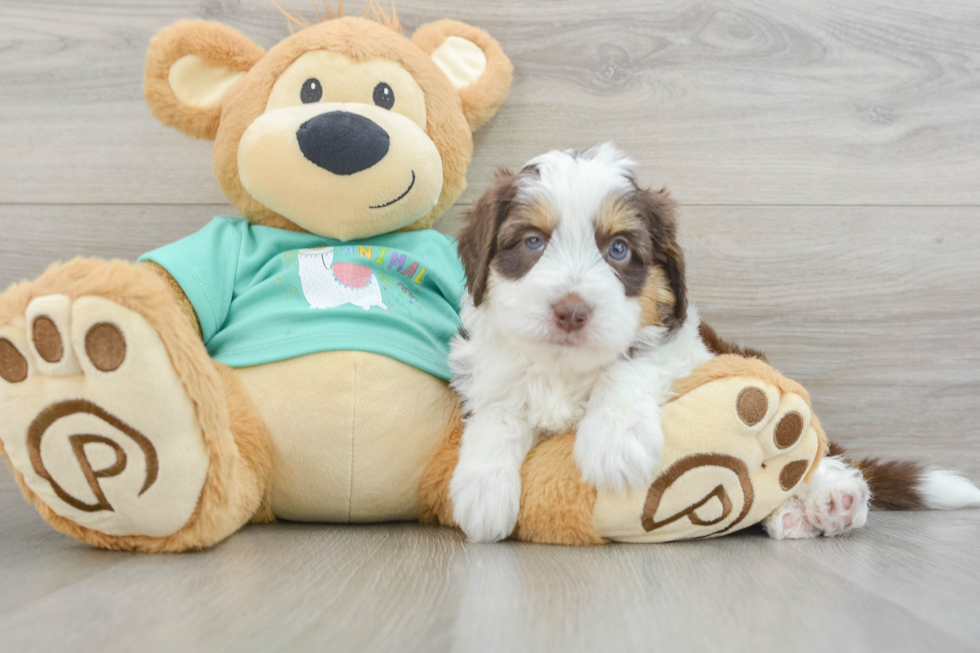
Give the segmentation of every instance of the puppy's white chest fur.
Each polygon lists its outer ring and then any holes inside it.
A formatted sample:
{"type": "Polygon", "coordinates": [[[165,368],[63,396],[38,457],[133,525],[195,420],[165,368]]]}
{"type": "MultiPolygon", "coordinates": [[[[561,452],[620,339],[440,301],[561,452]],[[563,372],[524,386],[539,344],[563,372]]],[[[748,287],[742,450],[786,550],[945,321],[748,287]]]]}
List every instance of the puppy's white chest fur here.
{"type": "Polygon", "coordinates": [[[470,307],[463,311],[469,319],[470,339],[456,338],[450,358],[454,373],[453,385],[460,394],[468,413],[489,412],[517,420],[533,429],[536,441],[574,429],[584,416],[590,394],[602,369],[577,370],[561,364],[560,358],[548,355],[537,357],[520,350],[481,323],[478,313],[470,307]]]}
{"type": "Polygon", "coordinates": [[[555,369],[529,370],[520,388],[525,393],[527,422],[535,428],[535,442],[574,429],[584,416],[591,391],[599,374],[594,371],[583,373],[568,372],[563,375],[555,375],[555,369]]]}

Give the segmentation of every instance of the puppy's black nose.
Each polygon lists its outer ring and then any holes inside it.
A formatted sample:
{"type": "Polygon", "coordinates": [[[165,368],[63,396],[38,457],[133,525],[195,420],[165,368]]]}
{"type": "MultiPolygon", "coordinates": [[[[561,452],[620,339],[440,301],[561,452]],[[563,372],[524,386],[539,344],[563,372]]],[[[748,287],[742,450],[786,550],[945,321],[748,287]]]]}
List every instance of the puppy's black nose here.
{"type": "Polygon", "coordinates": [[[592,309],[581,296],[575,293],[571,293],[561,298],[552,308],[555,323],[557,327],[569,333],[577,331],[583,328],[591,317],[592,309]]]}
{"type": "Polygon", "coordinates": [[[342,111],[334,111],[321,114],[303,123],[297,131],[298,144],[304,156],[319,167],[338,175],[350,175],[369,168],[383,159],[389,150],[390,138],[387,132],[375,122],[361,115],[342,111]]]}

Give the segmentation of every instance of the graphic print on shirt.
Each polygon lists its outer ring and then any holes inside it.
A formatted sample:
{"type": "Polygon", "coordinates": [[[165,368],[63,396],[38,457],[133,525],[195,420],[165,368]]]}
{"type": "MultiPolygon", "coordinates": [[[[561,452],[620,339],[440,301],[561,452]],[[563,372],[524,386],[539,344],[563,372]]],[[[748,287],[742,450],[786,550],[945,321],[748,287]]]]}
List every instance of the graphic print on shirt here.
{"type": "Polygon", "coordinates": [[[390,313],[391,311],[384,303],[379,282],[369,267],[353,263],[334,262],[334,249],[331,245],[318,248],[299,250],[299,273],[303,292],[312,309],[327,309],[350,304],[369,310],[373,306],[377,306],[390,313]]]}

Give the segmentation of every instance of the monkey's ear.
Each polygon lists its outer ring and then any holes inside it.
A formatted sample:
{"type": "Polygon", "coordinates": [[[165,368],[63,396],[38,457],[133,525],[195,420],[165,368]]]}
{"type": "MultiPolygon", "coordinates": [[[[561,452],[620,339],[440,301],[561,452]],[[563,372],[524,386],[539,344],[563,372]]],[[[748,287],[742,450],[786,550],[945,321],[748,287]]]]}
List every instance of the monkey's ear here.
{"type": "Polygon", "coordinates": [[[217,132],[221,110],[221,101],[228,89],[264,55],[264,50],[238,31],[219,23],[200,21],[180,21],[162,30],[151,40],[147,55],[144,83],[144,95],[151,111],[160,122],[195,137],[213,140],[217,132]]]}
{"type": "Polygon", "coordinates": [[[412,38],[413,42],[429,55],[450,80],[459,95],[465,115],[471,129],[475,131],[494,115],[508,95],[512,79],[513,69],[510,61],[497,42],[484,31],[461,22],[450,20],[441,20],[423,25],[417,29],[412,38]]]}

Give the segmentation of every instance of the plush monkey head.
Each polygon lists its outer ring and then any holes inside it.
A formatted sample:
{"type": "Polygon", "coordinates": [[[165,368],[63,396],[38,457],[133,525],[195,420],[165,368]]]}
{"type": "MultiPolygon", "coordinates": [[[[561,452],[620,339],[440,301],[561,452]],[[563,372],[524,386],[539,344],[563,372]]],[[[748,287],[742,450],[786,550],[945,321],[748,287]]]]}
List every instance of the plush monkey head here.
{"type": "Polygon", "coordinates": [[[214,140],[213,161],[215,174],[228,200],[253,223],[314,233],[344,241],[394,231],[428,228],[458,197],[465,187],[465,174],[472,155],[472,133],[496,112],[509,90],[513,68],[495,40],[482,30],[446,19],[421,26],[409,40],[391,20],[380,21],[344,16],[303,28],[266,52],[239,32],[219,23],[183,20],[159,32],[150,43],[144,82],[145,95],[151,111],[163,123],[195,137],[214,140]]]}

